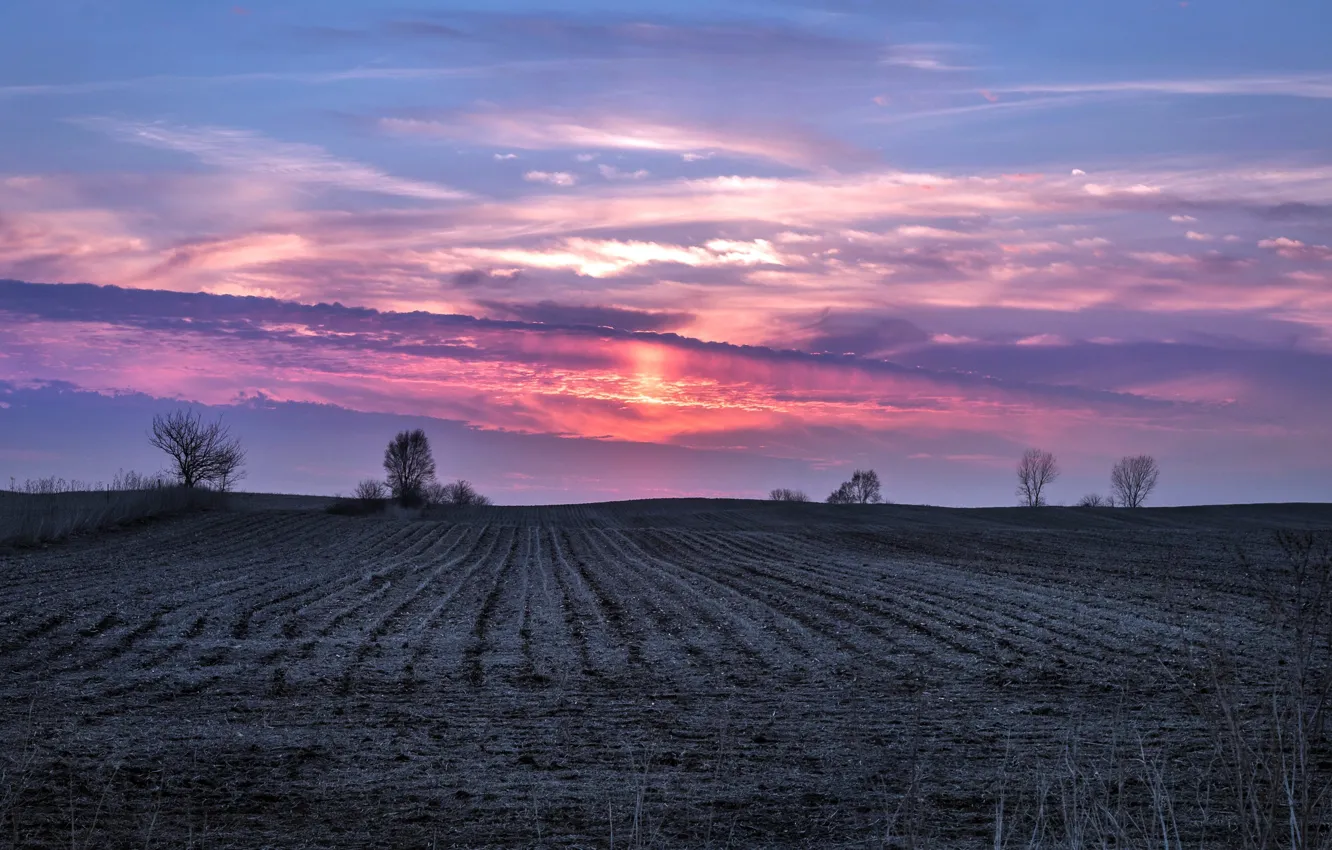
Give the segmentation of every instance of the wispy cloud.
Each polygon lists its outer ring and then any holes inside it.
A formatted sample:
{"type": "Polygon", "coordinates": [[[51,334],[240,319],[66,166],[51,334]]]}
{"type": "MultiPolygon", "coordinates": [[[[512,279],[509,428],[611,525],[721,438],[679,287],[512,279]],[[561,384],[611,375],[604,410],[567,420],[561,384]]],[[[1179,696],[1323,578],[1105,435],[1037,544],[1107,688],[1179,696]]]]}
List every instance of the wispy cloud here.
{"type": "Polygon", "coordinates": [[[1308,74],[1178,79],[1133,80],[1074,83],[1038,83],[994,88],[995,91],[1034,94],[1144,93],[1149,94],[1279,96],[1321,99],[1332,98],[1332,74],[1308,74]]]}
{"type": "Polygon", "coordinates": [[[723,127],[697,126],[682,122],[618,115],[571,116],[554,113],[494,111],[456,115],[441,119],[402,117],[381,118],[379,124],[385,131],[396,134],[458,140],[526,150],[589,149],[674,153],[691,156],[715,153],[805,167],[833,164],[837,160],[857,155],[848,145],[814,137],[797,129],[785,128],[780,132],[760,133],[723,127]]]}
{"type": "Polygon", "coordinates": [[[155,123],[134,123],[103,119],[88,119],[79,123],[103,131],[120,140],[190,154],[207,164],[231,171],[253,173],[286,183],[319,185],[335,188],[438,201],[467,198],[468,194],[440,184],[395,177],[373,167],[336,158],[319,146],[301,143],[280,142],[250,131],[223,127],[186,127],[155,123]]]}
{"type": "Polygon", "coordinates": [[[957,53],[959,49],[957,45],[939,43],[896,44],[888,49],[881,60],[882,64],[891,66],[931,72],[951,72],[973,70],[970,66],[958,64],[952,61],[951,56],[957,53]]]}
{"type": "Polygon", "coordinates": [[[169,74],[64,83],[44,83],[13,85],[0,85],[0,98],[49,95],[54,96],[79,95],[113,91],[199,86],[287,83],[299,85],[327,85],[359,81],[416,81],[436,79],[484,77],[499,73],[512,73],[526,71],[540,72],[555,67],[568,67],[568,61],[527,60],[465,66],[441,67],[369,66],[319,71],[262,71],[209,75],[169,74]]]}
{"type": "Polygon", "coordinates": [[[780,66],[859,62],[873,57],[877,45],[867,39],[846,38],[809,27],[753,20],[691,20],[673,9],[670,15],[653,15],[640,10],[626,14],[604,11],[596,15],[537,12],[477,12],[448,14],[446,19],[465,28],[474,36],[531,55],[567,55],[690,61],[734,66],[749,62],[760,63],[767,70],[777,70],[770,61],[777,57],[780,66]]]}
{"type": "Polygon", "coordinates": [[[900,124],[927,121],[945,121],[951,119],[981,118],[1028,112],[1048,111],[1060,108],[1085,105],[1099,95],[1083,93],[1041,97],[1037,96],[1005,100],[994,94],[996,90],[956,92],[960,96],[983,99],[985,103],[973,103],[968,105],[931,108],[904,109],[890,112],[880,111],[866,120],[875,124],[900,124]]]}

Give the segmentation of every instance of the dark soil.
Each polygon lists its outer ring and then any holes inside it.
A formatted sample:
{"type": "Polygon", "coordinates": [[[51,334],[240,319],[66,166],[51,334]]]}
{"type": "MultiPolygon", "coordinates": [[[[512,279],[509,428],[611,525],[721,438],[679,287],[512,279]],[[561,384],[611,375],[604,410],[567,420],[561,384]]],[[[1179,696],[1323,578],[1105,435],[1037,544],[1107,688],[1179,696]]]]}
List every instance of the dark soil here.
{"type": "Polygon", "coordinates": [[[1241,667],[1271,663],[1260,611],[1261,569],[1241,567],[1237,545],[1257,564],[1274,557],[1273,527],[1332,528],[1332,507],[1299,505],[1126,511],[1078,509],[965,511],[897,506],[858,508],[691,500],[593,506],[463,509],[413,519],[257,508],[184,517],[0,557],[0,846],[35,847],[894,846],[915,836],[919,846],[991,846],[999,792],[1017,806],[1024,780],[1066,757],[1072,735],[1091,756],[1130,731],[1184,764],[1208,744],[1190,704],[1190,671],[1202,646],[1231,645],[1241,667]]]}

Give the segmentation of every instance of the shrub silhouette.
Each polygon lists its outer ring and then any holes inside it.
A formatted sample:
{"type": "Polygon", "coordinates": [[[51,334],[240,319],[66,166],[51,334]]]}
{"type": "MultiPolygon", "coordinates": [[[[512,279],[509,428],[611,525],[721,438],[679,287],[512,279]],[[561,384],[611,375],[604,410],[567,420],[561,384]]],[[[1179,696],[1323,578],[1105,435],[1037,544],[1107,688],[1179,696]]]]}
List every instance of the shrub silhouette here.
{"type": "Polygon", "coordinates": [[[880,481],[876,471],[872,470],[855,470],[851,479],[841,484],[825,501],[829,504],[869,504],[882,502],[880,481]]]}
{"type": "Polygon", "coordinates": [[[364,479],[358,483],[354,493],[354,497],[363,501],[367,501],[382,500],[388,498],[388,490],[384,483],[375,479],[364,479]]]}
{"type": "Polygon", "coordinates": [[[1115,503],[1113,497],[1106,497],[1094,493],[1083,496],[1076,504],[1077,507],[1114,507],[1115,503]]]}
{"type": "Polygon", "coordinates": [[[459,480],[445,484],[433,484],[428,487],[425,495],[427,503],[431,505],[466,506],[478,506],[491,504],[491,499],[477,492],[471,483],[463,479],[459,480]]]}

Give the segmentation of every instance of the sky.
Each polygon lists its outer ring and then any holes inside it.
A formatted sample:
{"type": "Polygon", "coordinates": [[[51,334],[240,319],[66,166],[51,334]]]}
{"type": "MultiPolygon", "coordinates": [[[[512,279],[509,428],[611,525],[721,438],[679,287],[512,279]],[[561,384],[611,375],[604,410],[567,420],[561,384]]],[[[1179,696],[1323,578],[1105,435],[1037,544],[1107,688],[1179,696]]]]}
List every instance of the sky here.
{"type": "Polygon", "coordinates": [[[771,487],[799,487],[819,499],[857,468],[876,468],[891,501],[962,506],[1014,504],[1015,462],[1027,446],[1055,452],[1064,473],[1049,491],[1056,504],[1108,489],[1109,468],[1121,455],[1152,454],[1163,469],[1154,504],[1332,500],[1332,7],[1323,0],[1086,0],[936,0],[489,2],[13,0],[0,6],[0,476],[109,480],[117,469],[160,467],[144,435],[153,415],[187,405],[228,422],[250,451],[246,489],[333,494],[378,473],[384,445],[399,427],[425,427],[444,478],[466,477],[500,503],[551,503],[684,495],[762,497],[771,487]]]}

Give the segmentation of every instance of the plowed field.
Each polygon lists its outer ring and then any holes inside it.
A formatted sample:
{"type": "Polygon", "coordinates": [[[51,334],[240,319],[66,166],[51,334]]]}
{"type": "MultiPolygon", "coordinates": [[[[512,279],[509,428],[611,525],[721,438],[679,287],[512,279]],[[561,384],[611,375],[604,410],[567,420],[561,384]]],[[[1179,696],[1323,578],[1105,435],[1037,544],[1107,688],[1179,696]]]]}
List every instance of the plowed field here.
{"type": "Polygon", "coordinates": [[[1274,526],[1332,527],[1332,509],[1310,506],[1122,511],[960,511],[892,506],[864,508],[673,500],[566,508],[487,508],[423,519],[337,517],[313,509],[211,512],[0,556],[0,845],[97,847],[878,846],[913,824],[935,843],[982,847],[992,840],[997,784],[1019,764],[1044,765],[1074,728],[1090,748],[1118,729],[1181,731],[1170,743],[1188,749],[1190,719],[1171,677],[1206,640],[1234,640],[1245,664],[1265,661],[1254,575],[1235,558],[1236,543],[1262,556],[1274,526]]]}

